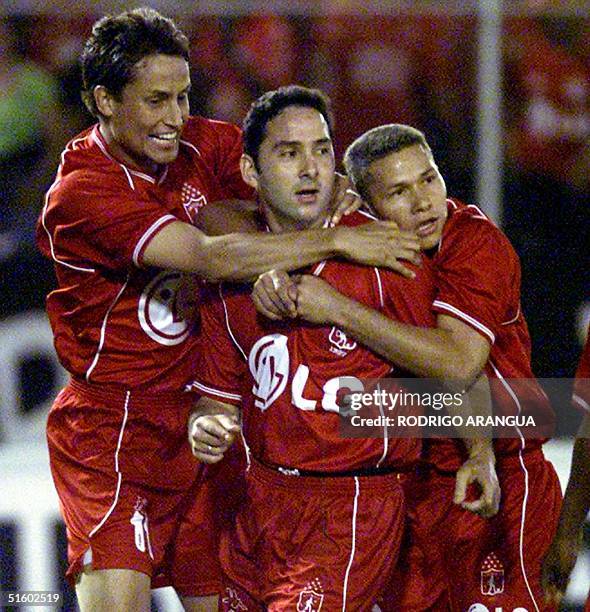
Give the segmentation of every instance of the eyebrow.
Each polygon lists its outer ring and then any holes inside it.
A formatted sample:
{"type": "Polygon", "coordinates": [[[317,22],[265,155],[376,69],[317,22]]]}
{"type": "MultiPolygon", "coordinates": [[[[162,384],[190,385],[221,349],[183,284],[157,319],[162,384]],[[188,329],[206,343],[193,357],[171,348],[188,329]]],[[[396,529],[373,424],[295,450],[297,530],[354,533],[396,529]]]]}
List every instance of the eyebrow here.
{"type": "MultiPolygon", "coordinates": [[[[301,145],[303,143],[298,140],[281,140],[276,143],[273,147],[274,149],[282,147],[297,146],[301,145]]],[[[331,138],[326,137],[326,138],[319,139],[314,141],[314,144],[318,145],[319,144],[331,144],[332,142],[331,138]]]]}
{"type": "MultiPolygon", "coordinates": [[[[405,186],[413,181],[399,181],[401,182],[394,183],[386,186],[386,189],[394,189],[401,186],[405,186]]],[[[435,171],[435,169],[434,168],[430,168],[420,174],[418,178],[422,178],[427,175],[435,171]]]]}
{"type": "MultiPolygon", "coordinates": [[[[154,89],[148,92],[148,95],[169,96],[172,95],[171,92],[167,91],[154,89]]],[[[192,87],[192,83],[179,92],[181,94],[190,92],[190,91],[192,87]]]]}

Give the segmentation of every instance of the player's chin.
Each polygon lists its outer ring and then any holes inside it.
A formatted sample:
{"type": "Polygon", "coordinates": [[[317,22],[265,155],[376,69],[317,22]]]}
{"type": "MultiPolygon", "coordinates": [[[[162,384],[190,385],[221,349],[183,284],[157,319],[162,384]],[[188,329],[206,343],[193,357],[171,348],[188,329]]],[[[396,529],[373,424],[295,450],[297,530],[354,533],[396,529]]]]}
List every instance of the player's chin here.
{"type": "Polygon", "coordinates": [[[149,152],[148,155],[151,160],[152,161],[157,164],[166,164],[171,163],[176,160],[179,150],[178,144],[172,147],[168,147],[164,150],[153,147],[149,152]]]}
{"type": "Polygon", "coordinates": [[[440,241],[441,237],[441,232],[437,231],[427,236],[419,238],[420,243],[420,247],[423,251],[431,249],[437,246],[440,241]]]}
{"type": "Polygon", "coordinates": [[[435,241],[431,238],[427,238],[429,239],[420,239],[420,250],[422,251],[426,251],[432,249],[437,243],[437,241],[435,241]]]}

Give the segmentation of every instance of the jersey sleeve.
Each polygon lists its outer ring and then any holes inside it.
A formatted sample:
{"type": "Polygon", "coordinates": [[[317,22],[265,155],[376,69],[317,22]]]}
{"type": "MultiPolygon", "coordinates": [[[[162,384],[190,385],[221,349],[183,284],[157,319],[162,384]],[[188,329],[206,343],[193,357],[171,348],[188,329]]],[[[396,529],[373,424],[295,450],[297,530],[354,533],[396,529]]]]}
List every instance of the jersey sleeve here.
{"type": "Polygon", "coordinates": [[[233,342],[226,324],[225,305],[221,296],[220,287],[209,286],[203,293],[203,300],[201,306],[201,331],[199,341],[196,377],[191,385],[191,389],[202,395],[221,402],[237,405],[241,404],[242,398],[241,389],[246,367],[245,359],[233,342]]]}
{"type": "Polygon", "coordinates": [[[587,340],[576,372],[576,376],[574,384],[574,390],[572,399],[575,406],[584,410],[585,412],[590,413],[590,329],[589,327],[587,340]]]}
{"type": "Polygon", "coordinates": [[[513,322],[520,316],[519,296],[520,292],[520,267],[516,254],[505,236],[488,219],[467,217],[458,221],[452,220],[453,228],[443,239],[437,258],[436,277],[437,292],[433,305],[435,313],[453,316],[476,330],[493,345],[500,326],[513,322]]]}
{"type": "Polygon", "coordinates": [[[75,266],[102,267],[113,270],[141,265],[142,255],[151,238],[166,225],[179,219],[162,208],[156,200],[150,200],[136,193],[124,177],[119,181],[106,181],[101,175],[83,174],[74,172],[58,183],[55,189],[49,192],[47,211],[42,217],[42,225],[50,240],[53,257],[58,261],[75,266]]]}

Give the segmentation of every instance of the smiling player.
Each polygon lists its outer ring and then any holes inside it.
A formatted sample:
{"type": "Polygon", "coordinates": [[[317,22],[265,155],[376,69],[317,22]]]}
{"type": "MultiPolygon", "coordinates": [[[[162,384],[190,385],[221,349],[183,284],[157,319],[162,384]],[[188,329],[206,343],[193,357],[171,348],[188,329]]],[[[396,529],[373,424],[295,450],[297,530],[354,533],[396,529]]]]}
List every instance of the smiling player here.
{"type": "MultiPolygon", "coordinates": [[[[210,279],[246,279],[272,268],[290,269],[336,255],[395,267],[398,231],[394,223],[362,228],[362,240],[354,228],[314,229],[305,233],[207,236],[195,227],[199,210],[213,200],[251,197],[253,191],[242,181],[239,165],[242,148],[241,132],[236,126],[189,115],[188,94],[190,86],[187,39],[170,20],[150,9],[138,9],[98,20],[82,54],[84,101],[99,122],[72,140],[63,152],[56,180],[48,192],[38,227],[38,246],[55,264],[58,286],[46,299],[59,359],[71,375],[71,382],[58,396],[48,417],[47,434],[51,467],[68,533],[68,577],[75,583],[80,609],[144,611],[150,608],[150,587],[173,585],[187,610],[216,610],[219,585],[217,553],[205,478],[186,445],[186,421],[193,399],[182,390],[192,377],[197,342],[198,294],[186,272],[210,279]]],[[[301,198],[315,197],[304,189],[301,198]]]]}

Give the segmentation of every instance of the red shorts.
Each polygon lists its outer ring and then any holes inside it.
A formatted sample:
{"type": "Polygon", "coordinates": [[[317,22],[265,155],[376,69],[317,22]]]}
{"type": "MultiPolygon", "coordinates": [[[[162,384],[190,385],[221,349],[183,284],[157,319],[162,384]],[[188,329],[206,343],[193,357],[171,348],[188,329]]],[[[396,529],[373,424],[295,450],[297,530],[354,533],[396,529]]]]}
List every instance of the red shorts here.
{"type": "Polygon", "coordinates": [[[561,504],[561,489],[553,465],[545,460],[541,450],[535,450],[520,456],[500,459],[497,468],[502,494],[500,510],[493,519],[484,519],[455,505],[453,501],[455,475],[429,470],[412,481],[407,492],[409,511],[408,545],[403,551],[395,578],[382,607],[385,612],[405,612],[457,610],[468,610],[477,603],[481,609],[511,611],[515,609],[548,611],[557,609],[545,603],[540,580],[541,562],[555,532],[561,504]]]}
{"type": "Polygon", "coordinates": [[[133,569],[152,577],[152,588],[171,585],[182,595],[194,596],[219,593],[221,584],[217,542],[219,526],[215,521],[219,490],[232,475],[224,463],[206,469],[192,456],[187,440],[187,419],[194,400],[183,393],[155,396],[110,392],[73,381],[58,396],[49,414],[47,432],[51,469],[67,530],[69,567],[66,575],[72,582],[85,564],[95,569],[133,569]]]}
{"type": "Polygon", "coordinates": [[[312,610],[370,610],[390,578],[398,557],[405,513],[404,497],[399,474],[357,477],[309,477],[287,476],[254,462],[247,476],[247,501],[238,513],[235,528],[221,537],[221,558],[225,588],[222,595],[222,610],[268,610],[272,612],[312,610]]]}

